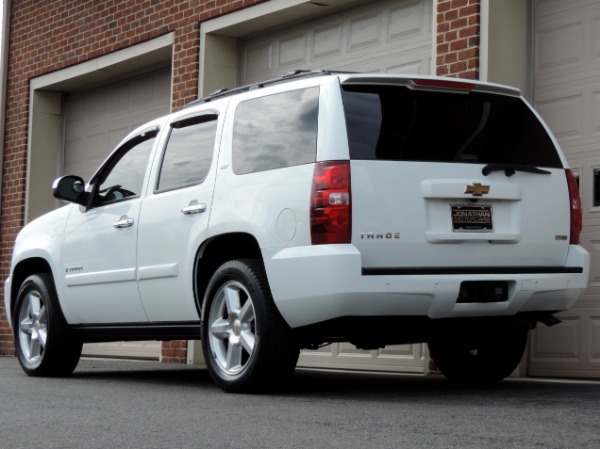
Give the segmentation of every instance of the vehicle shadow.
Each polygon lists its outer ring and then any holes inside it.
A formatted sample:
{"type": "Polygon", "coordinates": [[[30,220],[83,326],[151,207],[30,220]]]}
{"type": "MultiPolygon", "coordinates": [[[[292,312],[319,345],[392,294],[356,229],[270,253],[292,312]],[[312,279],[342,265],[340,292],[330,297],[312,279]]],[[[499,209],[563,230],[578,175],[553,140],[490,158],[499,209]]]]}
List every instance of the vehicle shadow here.
{"type": "Polygon", "coordinates": [[[384,374],[372,373],[325,372],[305,370],[298,370],[288,391],[281,394],[323,398],[350,397],[357,399],[398,402],[399,401],[437,401],[442,395],[446,400],[453,399],[459,402],[464,401],[474,405],[480,397],[482,403],[488,403],[491,396],[497,404],[505,403],[524,402],[530,404],[544,402],[553,402],[564,398],[569,400],[578,399],[593,402],[600,400],[600,382],[562,382],[523,378],[510,378],[498,383],[488,385],[468,384],[459,384],[449,381],[441,375],[384,374]]]}
{"type": "Polygon", "coordinates": [[[176,363],[160,363],[153,361],[140,361],[86,358],[81,360],[75,371],[70,377],[74,379],[119,380],[120,382],[145,383],[196,387],[201,386],[210,386],[213,382],[207,370],[196,366],[176,363]]]}
{"type": "MultiPolygon", "coordinates": [[[[533,379],[525,378],[516,379],[510,378],[496,384],[488,385],[464,385],[451,382],[441,375],[425,375],[316,370],[299,368],[286,386],[278,390],[262,393],[267,396],[274,397],[305,399],[331,400],[340,399],[390,401],[437,401],[442,395],[446,399],[452,399],[458,402],[467,401],[472,404],[480,398],[482,402],[489,402],[491,396],[497,404],[518,402],[537,403],[552,402],[563,399],[583,401],[597,404],[600,400],[600,382],[589,382],[533,379]]],[[[158,384],[179,389],[183,387],[196,389],[200,393],[204,390],[218,390],[207,370],[196,366],[150,362],[109,361],[100,360],[83,360],[71,377],[82,379],[89,378],[99,380],[116,380],[123,382],[158,384]]]]}

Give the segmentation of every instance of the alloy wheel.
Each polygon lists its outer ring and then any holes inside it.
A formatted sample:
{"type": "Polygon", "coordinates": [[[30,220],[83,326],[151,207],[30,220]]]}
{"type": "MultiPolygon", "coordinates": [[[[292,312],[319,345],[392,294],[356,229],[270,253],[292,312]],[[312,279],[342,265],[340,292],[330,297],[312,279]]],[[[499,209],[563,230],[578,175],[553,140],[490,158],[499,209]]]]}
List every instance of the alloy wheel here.
{"type": "Polygon", "coordinates": [[[256,341],[256,316],[253,301],[247,289],[238,281],[230,280],[222,285],[216,293],[210,308],[208,327],[208,333],[211,351],[220,369],[227,375],[234,376],[242,372],[248,364],[254,352],[256,341]]]}

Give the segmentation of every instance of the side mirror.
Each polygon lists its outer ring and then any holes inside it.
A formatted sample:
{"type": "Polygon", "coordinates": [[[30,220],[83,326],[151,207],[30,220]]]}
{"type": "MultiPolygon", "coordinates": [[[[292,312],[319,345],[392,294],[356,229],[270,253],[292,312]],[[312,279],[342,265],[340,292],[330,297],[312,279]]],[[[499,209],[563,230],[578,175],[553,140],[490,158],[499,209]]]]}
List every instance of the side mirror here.
{"type": "Polygon", "coordinates": [[[83,179],[77,176],[64,176],[54,181],[53,188],[53,195],[55,198],[82,205],[85,205],[88,196],[85,191],[85,184],[83,179]]]}

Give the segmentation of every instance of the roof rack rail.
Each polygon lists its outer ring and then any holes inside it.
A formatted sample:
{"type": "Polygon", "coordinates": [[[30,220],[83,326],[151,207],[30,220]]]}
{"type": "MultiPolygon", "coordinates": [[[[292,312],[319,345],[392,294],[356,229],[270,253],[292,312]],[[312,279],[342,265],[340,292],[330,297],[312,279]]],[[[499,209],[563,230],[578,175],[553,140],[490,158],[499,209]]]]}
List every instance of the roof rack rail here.
{"type": "Polygon", "coordinates": [[[197,105],[206,103],[219,98],[223,98],[229,96],[239,93],[262,88],[268,86],[293,80],[318,76],[338,74],[341,73],[349,73],[347,72],[342,72],[326,70],[302,70],[298,69],[285,73],[279,77],[260,82],[233,88],[221,88],[206,96],[188,103],[184,108],[192,107],[197,105]]]}

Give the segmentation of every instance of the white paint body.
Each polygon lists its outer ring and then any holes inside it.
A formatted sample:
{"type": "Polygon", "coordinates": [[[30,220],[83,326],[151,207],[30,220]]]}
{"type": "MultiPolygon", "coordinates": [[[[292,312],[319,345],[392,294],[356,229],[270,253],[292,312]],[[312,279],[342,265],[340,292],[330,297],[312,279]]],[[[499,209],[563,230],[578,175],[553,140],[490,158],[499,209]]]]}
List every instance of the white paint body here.
{"type": "MultiPolygon", "coordinates": [[[[509,178],[499,171],[483,178],[480,164],[375,161],[351,160],[352,200],[352,240],[350,244],[311,245],[309,209],[314,163],[241,175],[233,173],[231,149],[235,108],[242,100],[315,85],[320,88],[316,161],[349,160],[348,141],[339,85],[352,75],[314,77],[270,86],[196,106],[149,123],[160,128],[145,176],[145,186],[139,198],[86,211],[78,205],[66,206],[27,225],[17,239],[5,292],[6,309],[10,317],[15,291],[11,281],[15,267],[32,257],[45,259],[50,266],[65,317],[70,324],[191,322],[200,320],[194,290],[195,264],[198,251],[209,239],[232,233],[248,234],[258,242],[275,303],[292,329],[346,316],[423,316],[441,318],[512,315],[526,311],[554,311],[569,309],[588,285],[589,256],[582,247],[556,237],[570,234],[569,197],[564,170],[554,168],[548,176],[520,172],[509,178]],[[210,173],[202,184],[166,192],[153,192],[170,122],[205,111],[218,112],[217,136],[210,173]],[[494,231],[484,233],[453,233],[449,204],[470,201],[464,186],[475,183],[491,186],[485,201],[493,206],[494,231]],[[456,303],[461,282],[479,280],[508,281],[508,300],[496,303],[456,303]],[[583,267],[580,273],[542,274],[522,273],[452,274],[454,267],[517,267],[583,267]],[[363,269],[423,269],[423,273],[365,275],[363,269]],[[131,228],[116,228],[112,225],[125,217],[135,220],[131,228]],[[183,214],[184,207],[203,205],[200,213],[183,214]]],[[[373,75],[361,78],[366,83],[407,83],[402,76],[373,75]]],[[[517,93],[493,85],[477,84],[477,89],[509,95],[517,93]]],[[[130,134],[123,142],[135,137],[146,125],[130,134]]]]}

